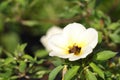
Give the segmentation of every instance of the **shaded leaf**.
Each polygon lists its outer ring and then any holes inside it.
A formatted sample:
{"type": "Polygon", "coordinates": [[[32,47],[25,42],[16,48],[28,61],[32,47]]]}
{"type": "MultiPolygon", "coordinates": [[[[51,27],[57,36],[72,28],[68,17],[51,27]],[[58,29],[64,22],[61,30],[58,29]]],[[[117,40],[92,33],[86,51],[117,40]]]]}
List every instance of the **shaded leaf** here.
{"type": "Polygon", "coordinates": [[[38,57],[42,58],[47,56],[48,54],[48,52],[44,50],[40,49],[42,50],[37,50],[35,53],[36,57],[38,57]]]}
{"type": "Polygon", "coordinates": [[[86,80],[97,80],[96,76],[88,69],[86,70],[86,74],[85,77],[86,75],[86,80]]]}
{"type": "Polygon", "coordinates": [[[52,71],[49,75],[49,79],[47,80],[54,80],[58,73],[62,70],[63,66],[62,67],[61,65],[57,67],[53,70],[52,71]]]}
{"type": "Polygon", "coordinates": [[[70,80],[76,75],[78,70],[80,67],[81,66],[73,66],[72,68],[67,71],[64,77],[64,80],[70,80]]]}
{"type": "Polygon", "coordinates": [[[45,73],[46,75],[47,71],[39,71],[35,74],[37,74],[39,78],[42,78],[45,73]]]}

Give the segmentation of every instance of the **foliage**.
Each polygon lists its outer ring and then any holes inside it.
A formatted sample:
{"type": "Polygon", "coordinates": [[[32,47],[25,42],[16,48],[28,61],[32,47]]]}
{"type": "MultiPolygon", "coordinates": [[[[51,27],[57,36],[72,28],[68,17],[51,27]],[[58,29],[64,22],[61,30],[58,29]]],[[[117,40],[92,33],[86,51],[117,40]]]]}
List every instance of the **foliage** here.
{"type": "Polygon", "coordinates": [[[0,80],[27,80],[25,79],[31,80],[35,80],[39,79],[44,80],[50,80],[52,79],[57,80],[61,80],[63,76],[61,76],[62,74],[63,66],[66,65],[68,66],[64,78],[66,80],[70,79],[71,80],[120,80],[120,49],[119,51],[120,43],[120,14],[119,16],[120,10],[120,0],[110,0],[109,2],[106,0],[0,0],[0,80]],[[73,22],[77,22],[89,27],[95,28],[99,33],[99,42],[97,46],[94,50],[93,53],[86,58],[85,59],[81,59],[77,61],[71,62],[66,59],[61,59],[57,57],[49,57],[47,52],[39,41],[41,36],[46,33],[48,29],[54,25],[61,26],[61,28],[68,24],[73,22]]]}

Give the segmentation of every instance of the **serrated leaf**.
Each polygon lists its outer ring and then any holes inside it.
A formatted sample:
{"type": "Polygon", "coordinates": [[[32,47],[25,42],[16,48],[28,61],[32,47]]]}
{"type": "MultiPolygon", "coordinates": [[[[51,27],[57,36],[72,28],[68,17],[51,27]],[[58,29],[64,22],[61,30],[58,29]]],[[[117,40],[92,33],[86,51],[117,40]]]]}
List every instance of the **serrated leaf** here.
{"type": "Polygon", "coordinates": [[[112,51],[106,50],[107,51],[102,51],[98,53],[97,52],[96,59],[97,60],[101,60],[102,61],[107,60],[115,56],[117,53],[112,51]]]}
{"type": "Polygon", "coordinates": [[[89,64],[90,66],[93,70],[94,71],[102,78],[104,79],[104,73],[96,64],[92,63],[89,64]]]}
{"type": "Polygon", "coordinates": [[[81,66],[73,66],[72,68],[67,71],[64,77],[64,80],[70,80],[76,75],[78,70],[80,67],[81,66]]]}
{"type": "Polygon", "coordinates": [[[62,70],[63,66],[59,65],[61,66],[56,67],[54,70],[53,69],[49,75],[49,79],[47,80],[54,80],[58,73],[62,70]]]}
{"type": "Polygon", "coordinates": [[[96,76],[88,69],[86,70],[86,74],[85,77],[86,75],[86,80],[97,80],[96,76]]]}

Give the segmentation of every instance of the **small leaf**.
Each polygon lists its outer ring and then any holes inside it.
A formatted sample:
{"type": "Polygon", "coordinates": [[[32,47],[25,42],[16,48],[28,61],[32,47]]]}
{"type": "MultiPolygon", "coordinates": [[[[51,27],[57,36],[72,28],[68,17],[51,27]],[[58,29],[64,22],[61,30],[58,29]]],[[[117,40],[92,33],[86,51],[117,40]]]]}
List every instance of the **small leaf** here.
{"type": "Polygon", "coordinates": [[[21,61],[19,66],[19,70],[20,72],[24,72],[27,65],[26,64],[24,61],[21,61]]]}
{"type": "Polygon", "coordinates": [[[97,73],[98,73],[99,76],[104,79],[104,73],[96,64],[92,63],[89,64],[92,69],[97,73]]]}
{"type": "Polygon", "coordinates": [[[38,61],[36,61],[37,64],[41,64],[46,60],[42,59],[38,61]]]}
{"type": "Polygon", "coordinates": [[[39,25],[39,22],[35,21],[22,21],[22,24],[27,26],[32,27],[36,25],[39,25]]]}
{"type": "Polygon", "coordinates": [[[15,61],[13,57],[10,57],[6,59],[5,60],[4,64],[7,65],[10,63],[15,61]]]}
{"type": "Polygon", "coordinates": [[[16,57],[17,56],[22,56],[24,53],[24,49],[26,48],[27,44],[25,43],[20,45],[19,43],[14,53],[16,57]]]}
{"type": "Polygon", "coordinates": [[[21,51],[24,51],[25,47],[26,49],[27,44],[25,43],[23,44],[18,46],[21,51]]]}
{"type": "Polygon", "coordinates": [[[34,61],[34,59],[29,55],[26,54],[22,56],[24,59],[28,59],[32,61],[34,61]]]}
{"type": "Polygon", "coordinates": [[[37,50],[35,53],[36,57],[44,58],[45,57],[48,55],[48,52],[44,50],[40,49],[42,50],[37,50]]]}
{"type": "Polygon", "coordinates": [[[63,66],[62,67],[61,65],[57,67],[53,70],[52,71],[49,75],[49,79],[47,80],[54,80],[58,73],[62,70],[63,66]]]}
{"type": "Polygon", "coordinates": [[[73,66],[72,68],[67,71],[64,77],[64,80],[70,80],[76,75],[78,70],[80,66],[73,66]]]}
{"type": "MultiPolygon", "coordinates": [[[[11,80],[15,80],[19,78],[20,77],[15,75],[10,77],[11,80]]],[[[1,80],[1,79],[0,78],[0,80],[1,80]]]]}
{"type": "Polygon", "coordinates": [[[111,39],[114,43],[120,43],[120,35],[115,33],[109,35],[111,39]]]}
{"type": "Polygon", "coordinates": [[[101,60],[102,61],[107,60],[115,56],[117,53],[112,51],[107,50],[105,51],[104,51],[97,53],[96,58],[96,60],[101,60]]]}
{"type": "Polygon", "coordinates": [[[46,75],[47,71],[41,71],[41,70],[36,73],[40,79],[41,78],[42,78],[45,73],[46,75]]]}
{"type": "Polygon", "coordinates": [[[97,80],[96,76],[90,71],[89,70],[88,68],[86,71],[86,80],[97,80]]]}
{"type": "Polygon", "coordinates": [[[111,24],[108,26],[108,29],[113,30],[118,29],[116,28],[120,27],[120,23],[116,22],[111,24]]]}

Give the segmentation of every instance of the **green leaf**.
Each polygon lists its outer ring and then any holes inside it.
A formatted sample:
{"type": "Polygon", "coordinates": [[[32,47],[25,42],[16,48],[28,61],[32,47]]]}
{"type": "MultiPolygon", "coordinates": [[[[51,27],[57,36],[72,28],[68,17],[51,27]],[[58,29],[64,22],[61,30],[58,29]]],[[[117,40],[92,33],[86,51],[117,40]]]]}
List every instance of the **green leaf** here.
{"type": "Polygon", "coordinates": [[[36,57],[44,58],[44,57],[48,56],[48,52],[45,50],[44,50],[40,49],[42,50],[37,50],[35,53],[36,57]]]}
{"type": "Polygon", "coordinates": [[[15,75],[10,77],[11,80],[15,80],[19,78],[20,77],[15,75]]]}
{"type": "Polygon", "coordinates": [[[70,80],[76,75],[78,70],[80,67],[81,66],[73,66],[72,68],[67,71],[64,77],[64,80],[70,80]]]}
{"type": "Polygon", "coordinates": [[[102,32],[98,32],[98,43],[101,43],[102,39],[103,35],[102,37],[102,32]]]}
{"type": "Polygon", "coordinates": [[[5,60],[4,64],[7,65],[10,63],[15,61],[16,60],[12,57],[10,57],[6,59],[5,60]]]}
{"type": "Polygon", "coordinates": [[[19,43],[15,51],[14,52],[15,56],[22,56],[24,53],[24,49],[26,48],[27,44],[25,43],[20,45],[19,43]]]}
{"type": "Polygon", "coordinates": [[[22,56],[24,59],[27,59],[33,61],[35,60],[29,55],[26,54],[22,56]]]}
{"type": "Polygon", "coordinates": [[[89,64],[92,69],[102,78],[104,79],[104,73],[96,64],[92,63],[89,64]]]}
{"type": "Polygon", "coordinates": [[[27,43],[23,43],[25,44],[18,45],[18,46],[20,50],[20,51],[24,51],[25,47],[26,49],[27,43]]]}
{"type": "Polygon", "coordinates": [[[25,72],[26,66],[27,66],[25,62],[24,61],[20,61],[19,70],[21,72],[25,72]]]}
{"type": "Polygon", "coordinates": [[[0,32],[3,31],[4,27],[4,20],[2,16],[4,16],[0,14],[0,32]]]}
{"type": "Polygon", "coordinates": [[[41,70],[36,73],[40,79],[41,78],[42,78],[45,73],[46,75],[47,71],[41,70]]]}
{"type": "Polygon", "coordinates": [[[108,26],[108,29],[113,30],[117,29],[120,25],[120,23],[116,22],[111,24],[108,26]]]}
{"type": "Polygon", "coordinates": [[[107,60],[115,56],[117,53],[112,51],[106,50],[107,51],[102,51],[98,53],[97,52],[96,59],[97,60],[101,60],[102,61],[107,60]]]}
{"type": "Polygon", "coordinates": [[[0,45],[0,56],[2,53],[2,47],[0,45]]]}
{"type": "Polygon", "coordinates": [[[36,61],[37,64],[41,64],[46,60],[43,59],[38,60],[40,61],[36,61]]]}
{"type": "Polygon", "coordinates": [[[89,69],[86,70],[86,74],[85,77],[86,75],[86,80],[97,80],[96,76],[90,71],[89,70],[89,69]]]}
{"type": "Polygon", "coordinates": [[[120,43],[120,35],[118,34],[112,33],[114,34],[111,34],[109,35],[111,39],[114,43],[120,43]]]}
{"type": "Polygon", "coordinates": [[[32,27],[40,24],[39,23],[38,21],[23,21],[22,24],[27,26],[32,27]]]}
{"type": "Polygon", "coordinates": [[[2,36],[1,34],[0,41],[3,47],[4,46],[6,50],[7,51],[12,53],[13,52],[14,52],[18,44],[20,39],[18,35],[19,34],[17,34],[13,32],[8,32],[10,33],[4,33],[2,36]]]}
{"type": "Polygon", "coordinates": [[[60,66],[57,67],[53,70],[52,71],[49,75],[49,79],[47,80],[54,80],[56,76],[61,70],[61,69],[64,67],[60,65],[60,66]]]}

